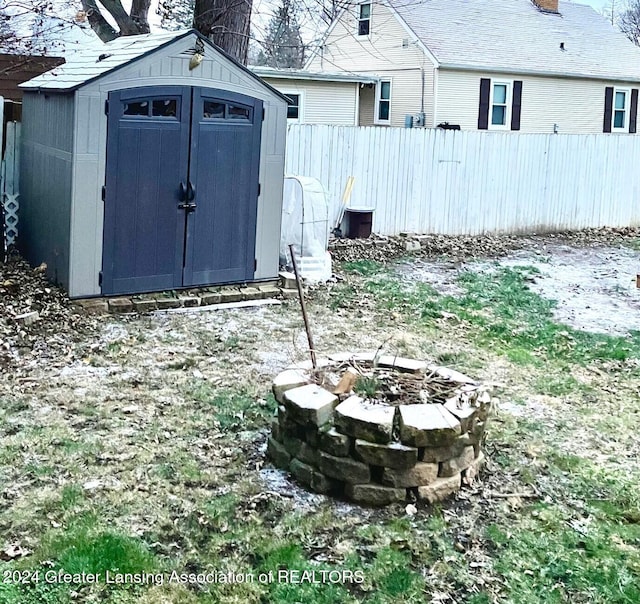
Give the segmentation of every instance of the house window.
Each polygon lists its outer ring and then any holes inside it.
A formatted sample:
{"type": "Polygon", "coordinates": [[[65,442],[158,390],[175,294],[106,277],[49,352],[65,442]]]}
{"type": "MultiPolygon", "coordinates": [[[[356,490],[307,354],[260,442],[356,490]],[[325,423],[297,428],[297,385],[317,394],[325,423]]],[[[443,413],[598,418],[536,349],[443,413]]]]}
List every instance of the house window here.
{"type": "Polygon", "coordinates": [[[370,3],[359,4],[358,34],[360,36],[368,36],[370,33],[371,7],[370,3]]]}
{"type": "Polygon", "coordinates": [[[376,118],[375,123],[384,124],[390,123],[390,110],[391,88],[391,81],[380,81],[377,87],[376,118]]]}
{"type": "Polygon", "coordinates": [[[630,94],[628,90],[620,89],[614,89],[613,108],[613,114],[612,131],[626,131],[628,126],[629,104],[629,100],[630,94]]]}
{"type": "Polygon", "coordinates": [[[287,114],[287,119],[296,120],[300,120],[300,94],[285,93],[288,99],[289,99],[288,103],[287,114]]]}
{"type": "Polygon", "coordinates": [[[509,113],[511,90],[510,83],[504,82],[492,82],[490,108],[490,124],[492,128],[507,128],[509,123],[509,113]]]}

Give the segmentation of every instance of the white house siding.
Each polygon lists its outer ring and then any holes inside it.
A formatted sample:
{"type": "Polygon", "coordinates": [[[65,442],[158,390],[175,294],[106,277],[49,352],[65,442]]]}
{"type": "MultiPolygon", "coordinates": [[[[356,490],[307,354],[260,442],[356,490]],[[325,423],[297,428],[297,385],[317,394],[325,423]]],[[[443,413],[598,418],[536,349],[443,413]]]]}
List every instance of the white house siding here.
{"type": "Polygon", "coordinates": [[[301,95],[301,116],[300,123],[315,124],[358,125],[357,115],[359,84],[354,82],[318,81],[263,77],[264,80],[283,94],[291,93],[301,95]]]}
{"type": "MultiPolygon", "coordinates": [[[[391,126],[404,126],[405,114],[418,114],[423,103],[427,117],[427,125],[433,125],[434,64],[420,48],[415,37],[404,28],[393,14],[383,5],[373,2],[370,30],[370,36],[358,36],[356,13],[358,4],[345,13],[329,33],[322,48],[310,60],[306,68],[312,71],[330,71],[343,70],[347,72],[377,76],[392,80],[391,107],[391,126]],[[424,71],[424,89],[422,83],[424,71]]],[[[366,91],[361,97],[361,115],[368,117],[367,110],[362,107],[363,101],[370,99],[366,91]]]]}
{"type": "Polygon", "coordinates": [[[559,133],[570,134],[588,134],[603,133],[605,87],[610,86],[628,88],[640,87],[638,83],[613,82],[601,80],[510,75],[498,73],[440,69],[438,76],[438,103],[436,119],[438,123],[447,121],[453,124],[459,124],[463,130],[477,130],[478,118],[480,78],[491,78],[509,81],[522,80],[521,133],[552,133],[557,123],[559,133]]]}
{"type": "Polygon", "coordinates": [[[279,252],[279,234],[282,197],[286,104],[274,93],[257,83],[256,79],[210,49],[206,49],[205,58],[197,69],[188,70],[195,38],[188,36],[154,52],[151,60],[145,57],[127,64],[84,85],[76,91],[76,122],[74,146],[75,161],[73,171],[73,205],[71,217],[69,294],[73,296],[98,295],[100,291],[97,276],[102,267],[103,203],[101,199],[101,186],[105,182],[107,123],[104,106],[109,91],[147,86],[167,85],[168,81],[173,85],[215,87],[262,99],[265,110],[261,144],[260,177],[262,192],[258,205],[256,241],[256,279],[271,278],[276,271],[279,252]]]}

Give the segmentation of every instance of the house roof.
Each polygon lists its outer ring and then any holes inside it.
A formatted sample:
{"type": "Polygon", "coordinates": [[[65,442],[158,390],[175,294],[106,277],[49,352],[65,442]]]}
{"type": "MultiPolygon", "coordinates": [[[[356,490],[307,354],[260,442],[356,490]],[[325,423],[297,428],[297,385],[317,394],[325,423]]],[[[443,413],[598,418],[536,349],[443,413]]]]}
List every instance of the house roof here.
{"type": "Polygon", "coordinates": [[[369,84],[378,82],[379,78],[365,75],[347,73],[314,72],[298,69],[282,69],[260,66],[249,66],[249,69],[262,78],[281,79],[304,80],[337,82],[356,83],[362,83],[369,84]]]}
{"type": "Polygon", "coordinates": [[[288,100],[282,94],[195,30],[186,30],[119,37],[110,42],[90,45],[81,53],[74,54],[66,63],[28,81],[19,86],[24,89],[72,91],[106,74],[126,65],[178,40],[188,36],[198,37],[208,46],[214,49],[231,61],[265,87],[284,100],[288,100]]]}
{"type": "Polygon", "coordinates": [[[541,11],[529,0],[389,0],[389,4],[434,56],[441,67],[588,78],[633,81],[640,81],[640,50],[591,7],[570,2],[559,2],[559,14],[541,11]]]}

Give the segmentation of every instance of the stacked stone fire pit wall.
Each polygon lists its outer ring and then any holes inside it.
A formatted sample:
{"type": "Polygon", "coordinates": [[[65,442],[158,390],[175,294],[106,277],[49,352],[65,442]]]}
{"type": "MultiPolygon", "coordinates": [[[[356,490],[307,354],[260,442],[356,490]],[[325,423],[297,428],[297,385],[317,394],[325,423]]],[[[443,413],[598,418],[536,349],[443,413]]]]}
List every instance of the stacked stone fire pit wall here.
{"type": "MultiPolygon", "coordinates": [[[[355,394],[343,395],[341,400],[329,390],[314,383],[308,364],[303,362],[280,373],[273,382],[274,395],[279,404],[278,417],[273,422],[267,453],[276,466],[288,471],[302,484],[319,493],[341,496],[360,504],[381,505],[412,500],[440,501],[458,491],[464,481],[471,482],[483,463],[482,441],[492,402],[486,393],[476,404],[461,404],[460,400],[452,399],[443,404],[437,403],[391,405],[367,400],[355,394]]],[[[478,384],[470,378],[447,368],[431,366],[419,361],[395,357],[376,358],[376,365],[389,367],[396,371],[415,373],[432,372],[465,388],[478,384]]],[[[373,355],[337,355],[319,361],[319,367],[355,358],[360,363],[372,362],[373,355]]]]}

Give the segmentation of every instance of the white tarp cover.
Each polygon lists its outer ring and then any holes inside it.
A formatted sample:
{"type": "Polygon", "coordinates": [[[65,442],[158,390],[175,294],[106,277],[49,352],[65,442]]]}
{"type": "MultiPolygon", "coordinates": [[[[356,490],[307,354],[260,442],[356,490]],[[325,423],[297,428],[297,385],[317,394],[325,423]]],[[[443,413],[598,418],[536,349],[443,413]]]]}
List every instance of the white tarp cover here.
{"type": "Polygon", "coordinates": [[[293,244],[301,277],[313,281],[328,280],[331,276],[331,259],[327,250],[330,230],[328,194],[318,179],[304,176],[286,176],[284,182],[281,238],[280,247],[280,261],[283,266],[291,267],[289,245],[293,244]]]}

